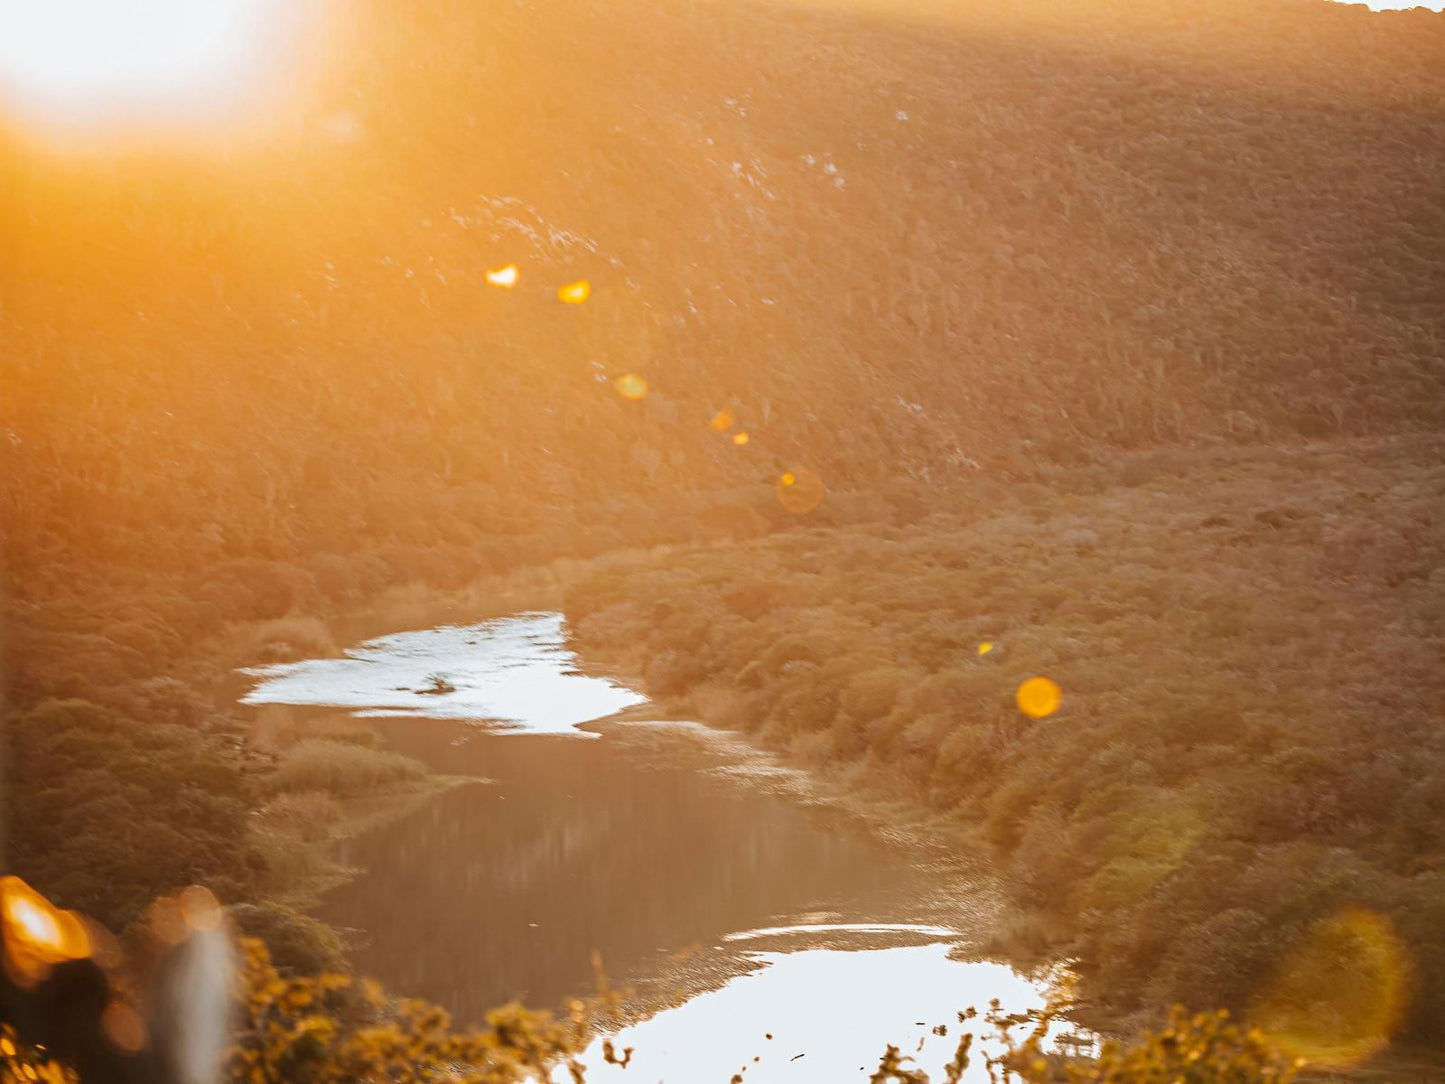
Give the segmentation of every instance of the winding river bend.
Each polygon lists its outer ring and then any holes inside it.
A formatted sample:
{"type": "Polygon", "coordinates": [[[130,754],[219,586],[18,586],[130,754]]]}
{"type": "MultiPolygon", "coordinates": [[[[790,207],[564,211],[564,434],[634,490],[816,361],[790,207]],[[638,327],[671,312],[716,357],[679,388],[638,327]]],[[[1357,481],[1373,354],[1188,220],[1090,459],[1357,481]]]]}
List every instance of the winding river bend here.
{"type": "Polygon", "coordinates": [[[561,614],[530,613],[490,622],[401,633],[364,642],[340,657],[262,668],[244,702],[342,707],[375,718],[393,747],[443,773],[482,777],[346,844],[343,859],[364,872],[325,899],[319,917],[354,934],[357,965],[397,993],[438,1001],[463,1022],[479,1022],[487,1008],[515,998],[545,1008],[593,989],[595,952],[613,982],[631,985],[661,1009],[620,1037],[639,1049],[629,1071],[597,1064],[589,1080],[724,1079],[746,1065],[748,1082],[865,1080],[887,1041],[898,1044],[934,1073],[954,1053],[957,1011],[998,998],[1014,1013],[1041,1005],[1042,988],[1001,964],[961,958],[982,918],[945,864],[908,846],[885,844],[837,809],[802,800],[803,780],[731,735],[681,721],[593,723],[646,700],[614,682],[581,673],[565,644],[561,614]],[[953,1023],[946,1037],[931,1031],[939,1023],[953,1023]]]}

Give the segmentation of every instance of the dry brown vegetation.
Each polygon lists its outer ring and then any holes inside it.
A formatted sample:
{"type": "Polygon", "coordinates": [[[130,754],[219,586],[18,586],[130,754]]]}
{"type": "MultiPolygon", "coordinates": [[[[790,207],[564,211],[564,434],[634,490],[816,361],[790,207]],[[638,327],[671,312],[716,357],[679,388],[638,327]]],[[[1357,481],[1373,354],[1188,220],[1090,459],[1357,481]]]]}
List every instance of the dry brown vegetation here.
{"type": "Polygon", "coordinates": [[[365,748],[349,742],[322,738],[310,738],[299,742],[282,755],[273,785],[283,791],[307,791],[322,790],[348,797],[371,793],[406,782],[418,780],[425,774],[425,767],[419,762],[395,753],[365,748]]]}
{"type": "Polygon", "coordinates": [[[1313,923],[1345,907],[1388,914],[1408,943],[1418,984],[1411,1020],[1415,1037],[1438,1041],[1445,996],[1445,746],[1435,684],[1445,644],[1445,534],[1440,519],[1445,483],[1438,442],[1381,441],[1202,456],[1143,456],[1109,468],[1059,474],[1052,485],[990,486],[888,523],[854,527],[808,526],[740,547],[695,549],[648,561],[617,562],[567,593],[577,644],[591,656],[647,675],[648,690],[836,774],[861,793],[912,799],[917,810],[963,826],[995,856],[1019,911],[1009,947],[1079,957],[1088,995],[1119,1013],[1175,1002],[1244,1008],[1313,923]],[[1013,704],[1015,688],[1036,673],[1055,679],[1065,691],[1059,714],[1031,722],[1013,704]]]}
{"type": "Polygon", "coordinates": [[[288,662],[303,658],[326,657],[337,653],[337,647],[325,622],[315,617],[291,615],[283,617],[247,623],[234,630],[235,657],[238,664],[250,665],[288,662]]]}

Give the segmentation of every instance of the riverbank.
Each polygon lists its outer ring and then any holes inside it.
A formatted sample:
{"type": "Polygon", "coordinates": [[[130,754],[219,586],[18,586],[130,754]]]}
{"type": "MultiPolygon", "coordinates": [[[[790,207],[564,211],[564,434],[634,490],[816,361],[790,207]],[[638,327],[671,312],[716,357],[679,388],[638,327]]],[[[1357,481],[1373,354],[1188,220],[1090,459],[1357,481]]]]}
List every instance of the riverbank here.
{"type": "MultiPolygon", "coordinates": [[[[686,718],[687,698],[663,698],[589,724],[589,730],[623,732],[631,742],[660,758],[682,756],[681,743],[694,744],[717,761],[702,769],[709,777],[756,792],[779,795],[801,806],[831,810],[844,816],[880,842],[910,855],[913,863],[955,886],[952,906],[944,896],[930,903],[939,922],[966,918],[969,925],[993,926],[1002,903],[1000,890],[976,841],[964,827],[878,790],[863,791],[850,786],[847,779],[760,746],[745,732],[723,729],[686,718]]],[[[980,946],[994,943],[993,936],[978,938],[980,946]]],[[[588,673],[608,672],[584,663],[588,673]]]]}
{"type": "MultiPolygon", "coordinates": [[[[1069,486],[980,494],[987,502],[927,519],[926,530],[866,525],[801,531],[746,545],[648,552],[575,564],[545,577],[576,618],[573,632],[591,667],[639,675],[656,701],[650,713],[741,731],[783,759],[733,769],[759,786],[800,788],[789,768],[810,769],[808,799],[849,805],[887,830],[934,843],[943,854],[985,854],[999,862],[1006,904],[989,944],[1020,960],[1081,957],[1088,1000],[1080,1014],[1105,1029],[1131,1031],[1180,991],[1194,1004],[1248,1007],[1286,942],[1306,950],[1315,923],[1352,904],[1389,918],[1425,975],[1430,947],[1414,928],[1429,920],[1431,871],[1389,872],[1407,841],[1386,835],[1324,843],[1348,824],[1300,820],[1291,793],[1330,794],[1350,785],[1370,809],[1380,796],[1358,772],[1409,734],[1433,748],[1417,717],[1419,643],[1411,630],[1426,621],[1416,558],[1432,537],[1418,515],[1439,483],[1428,450],[1386,441],[1299,449],[1228,450],[1191,460],[1155,455],[1070,477],[1069,486]],[[1058,677],[1066,703],[1059,717],[1035,724],[1019,720],[1009,693],[1031,671],[1058,677]],[[1365,708],[1390,702],[1400,724],[1382,741],[1365,708]],[[1254,971],[1221,969],[1220,955],[1254,971]],[[1220,915],[1245,926],[1215,928],[1220,915]]],[[[1397,978],[1363,959],[1357,985],[1387,993],[1397,978]]],[[[1406,778],[1391,800],[1421,792],[1406,778]]]]}
{"type": "MultiPolygon", "coordinates": [[[[1001,901],[996,883],[987,885],[994,893],[984,906],[986,880],[979,863],[960,860],[963,854],[976,853],[977,839],[943,817],[921,815],[918,809],[891,797],[880,779],[863,788],[845,773],[810,771],[774,753],[763,751],[748,737],[699,724],[661,718],[687,702],[681,697],[641,706],[582,725],[621,742],[628,761],[637,765],[665,762],[691,769],[701,753],[700,775],[716,787],[782,795],[792,805],[829,810],[868,825],[873,836],[886,838],[896,849],[913,849],[945,888],[917,901],[910,919],[934,919],[948,928],[968,928],[969,937],[953,951],[970,960],[1005,949],[1017,959],[1017,946],[1008,944],[997,932],[1001,901]]],[[[634,1025],[728,986],[755,972],[760,958],[736,956],[698,948],[642,970],[643,996],[627,1003],[620,1020],[634,1025]]],[[[379,803],[362,801],[347,808],[348,816],[378,817],[371,826],[396,821],[436,801],[435,793],[415,792],[403,808],[394,804],[400,795],[379,803]]],[[[318,732],[335,733],[337,722],[323,713],[305,712],[304,720],[268,718],[266,729],[312,735],[318,732]]],[[[853,951],[885,951],[899,933],[881,928],[871,933],[866,929],[839,935],[838,947],[853,951]]],[[[1117,1017],[1082,1004],[1070,1017],[1100,1032],[1125,1030],[1117,1017]]],[[[763,930],[752,936],[765,953],[778,935],[763,930]]],[[[810,951],[829,947],[831,934],[813,932],[810,951]]],[[[810,929],[827,931],[829,915],[812,915],[810,929]]],[[[412,878],[384,875],[382,884],[390,880],[412,886],[412,878]]],[[[445,742],[453,748],[468,743],[464,733],[445,742]]],[[[409,732],[417,723],[402,721],[389,729],[409,732]]],[[[596,672],[597,668],[573,659],[578,670],[596,672]]],[[[451,816],[434,810],[430,819],[453,820],[451,816]]],[[[349,725],[370,726],[354,719],[349,725]]],[[[332,843],[344,833],[336,830],[332,843]]]]}
{"type": "Polygon", "coordinates": [[[399,770],[375,725],[325,706],[283,705],[248,706],[239,702],[263,677],[244,671],[318,658],[340,658],[349,646],[401,630],[502,617],[519,610],[546,608],[556,603],[573,563],[562,561],[479,578],[462,589],[446,591],[418,584],[396,585],[379,590],[362,606],[334,613],[307,613],[256,622],[233,622],[215,633],[199,652],[216,674],[212,696],[214,717],[225,720],[234,761],[260,802],[252,807],[246,824],[248,841],[262,860],[264,871],[242,913],[253,915],[252,932],[260,932],[274,922],[286,928],[288,941],[302,946],[291,958],[283,949],[276,962],[281,965],[346,967],[343,933],[307,917],[325,894],[351,881],[360,871],[337,858],[342,843],[403,817],[455,787],[488,784],[486,778],[452,775],[414,763],[399,770]],[[325,741],[372,784],[361,794],[341,774],[289,795],[277,784],[284,753],[301,741],[325,741]]]}
{"type": "MultiPolygon", "coordinates": [[[[1426,554],[1440,550],[1439,528],[1427,511],[1442,498],[1436,443],[1380,441],[1146,457],[1071,473],[1066,485],[988,489],[970,507],[936,511],[915,525],[813,528],[721,550],[709,547],[597,573],[566,596],[579,651],[640,675],[663,711],[742,731],[789,762],[820,772],[840,791],[995,861],[1009,904],[997,940],[1015,955],[1079,958],[1085,998],[1128,1031],[1174,1001],[1268,1016],[1261,999],[1342,915],[1367,913],[1393,956],[1354,943],[1351,990],[1314,987],[1301,996],[1402,1002],[1409,972],[1422,976],[1405,1033],[1429,1035],[1438,998],[1439,852],[1420,837],[1440,734],[1429,718],[1432,629],[1439,627],[1426,554]],[[1037,673],[1054,678],[1065,691],[1058,715],[1032,722],[1014,706],[1013,689],[1037,673]]],[[[1361,1005],[1334,1036],[1295,1037],[1296,1049],[1373,1050],[1390,1018],[1361,1005]]]]}
{"type": "MultiPolygon", "coordinates": [[[[345,657],[271,668],[249,701],[297,701],[335,697],[353,711],[402,717],[371,721],[389,748],[433,769],[494,777],[493,786],[435,797],[409,814],[343,847],[345,863],[366,872],[329,893],[317,915],[338,929],[368,931],[356,963],[394,990],[438,1001],[468,1021],[518,993],[542,1005],[586,991],[588,951],[599,951],[608,970],[637,989],[623,1011],[634,1024],[755,975],[778,955],[840,953],[858,961],[913,958],[915,947],[945,973],[971,974],[993,910],[980,881],[943,847],[888,826],[877,809],[871,826],[805,774],[785,768],[742,739],[696,724],[637,720],[647,706],[610,713],[618,691],[561,648],[561,622],[557,615],[527,614],[502,621],[393,634],[348,649],[345,657]],[[561,722],[580,719],[579,690],[594,689],[590,740],[561,722]],[[433,698],[412,696],[425,671],[440,674],[452,692],[433,698]],[[525,704],[508,699],[513,686],[529,690],[525,704]]],[[[266,718],[268,732],[296,732],[298,720],[266,718]]],[[[295,705],[267,704],[264,711],[295,713],[295,705]]],[[[304,732],[335,727],[321,715],[304,732]]],[[[941,1020],[968,1005],[938,1006],[941,1020]]]]}
{"type": "Polygon", "coordinates": [[[261,859],[251,898],[232,909],[240,931],[267,939],[278,967],[303,973],[349,969],[347,934],[315,919],[313,913],[324,897],[362,872],[342,859],[338,851],[347,842],[406,816],[454,788],[489,784],[485,778],[437,773],[388,749],[378,730],[364,721],[328,709],[270,705],[260,708],[240,707],[244,735],[236,755],[254,803],[247,818],[247,845],[261,859]]]}

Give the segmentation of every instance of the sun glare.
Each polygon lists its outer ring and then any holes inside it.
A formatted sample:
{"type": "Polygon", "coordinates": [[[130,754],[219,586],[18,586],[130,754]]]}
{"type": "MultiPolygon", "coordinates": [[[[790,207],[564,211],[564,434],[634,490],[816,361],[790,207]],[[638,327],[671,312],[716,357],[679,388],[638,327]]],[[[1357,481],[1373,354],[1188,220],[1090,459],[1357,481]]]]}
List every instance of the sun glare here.
{"type": "Polygon", "coordinates": [[[513,262],[501,267],[486,271],[485,276],[487,283],[493,286],[505,289],[510,289],[516,286],[520,279],[520,268],[513,262]]]}
{"type": "Polygon", "coordinates": [[[13,982],[28,990],[49,976],[52,965],[68,960],[85,958],[91,951],[90,938],[79,918],[72,912],[59,910],[17,876],[0,877],[0,937],[4,968],[13,982]]]}
{"type": "Polygon", "coordinates": [[[275,0],[44,0],[0,0],[0,94],[17,110],[69,117],[88,117],[136,104],[198,106],[197,96],[223,89],[237,80],[256,56],[265,23],[276,13],[275,0]]]}

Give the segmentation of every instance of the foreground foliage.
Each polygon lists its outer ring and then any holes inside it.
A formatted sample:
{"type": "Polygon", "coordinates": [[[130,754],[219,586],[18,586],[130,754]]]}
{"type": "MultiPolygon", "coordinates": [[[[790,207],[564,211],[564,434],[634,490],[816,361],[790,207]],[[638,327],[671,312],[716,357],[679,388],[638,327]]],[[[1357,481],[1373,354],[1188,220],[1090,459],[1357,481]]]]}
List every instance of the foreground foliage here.
{"type": "Polygon", "coordinates": [[[563,1021],[513,1005],[495,1009],[488,1017],[488,1031],[455,1032],[445,1011],[417,1000],[389,1001],[375,983],[339,973],[284,977],[276,970],[263,943],[246,938],[241,1020],[229,1066],[231,1079],[248,1084],[342,1084],[355,1081],[386,1081],[395,1084],[419,1084],[440,1079],[475,1084],[508,1084],[527,1079],[544,1079],[552,1066],[567,1059],[587,1036],[586,1006],[579,1002],[570,1020],[563,1021]]]}
{"type": "MultiPolygon", "coordinates": [[[[388,999],[376,983],[333,972],[287,978],[276,970],[262,942],[245,938],[235,1045],[228,1057],[225,1076],[238,1084],[350,1084],[366,1080],[394,1084],[516,1084],[521,1081],[554,1079],[559,1067],[574,1084],[584,1084],[588,1070],[579,1058],[606,1012],[618,1004],[613,996],[574,1002],[565,1021],[513,1005],[494,1010],[482,1031],[455,1031],[446,1012],[422,1001],[388,999]]],[[[998,1053],[985,1053],[976,1031],[963,1030],[943,1080],[956,1084],[979,1058],[995,1084],[1288,1084],[1300,1065],[1270,1047],[1258,1031],[1246,1031],[1229,1022],[1227,1013],[1189,1015],[1180,1007],[1172,1010],[1166,1027],[1129,1044],[1106,1042],[1095,1059],[1067,1059],[1045,1051],[1045,1038],[1058,1010],[1040,1013],[1030,1034],[1019,1042],[1012,1037],[1012,1021],[995,1006],[980,1018],[970,1009],[959,1021],[993,1024],[998,1053]]],[[[4,1084],[78,1084],[75,1074],[3,1029],[0,1033],[0,1081],[4,1084]]],[[[870,1084],[929,1084],[931,1078],[891,1045],[869,1078],[870,1084]]],[[[625,1067],[633,1054],[603,1043],[602,1056],[607,1063],[625,1067]]]]}
{"type": "MultiPolygon", "coordinates": [[[[1179,1005],[1171,1009],[1165,1028],[1146,1032],[1134,1043],[1105,1042],[1096,1059],[1071,1059],[1045,1052],[1045,1037],[1055,1012],[1043,1012],[1030,1035],[1020,1043],[1010,1037],[1007,1020],[995,1009],[982,1018],[996,1027],[1003,1050],[997,1055],[982,1054],[975,1046],[976,1033],[967,1031],[961,1034],[953,1060],[945,1067],[945,1084],[959,1084],[976,1057],[981,1057],[992,1084],[1152,1084],[1290,1084],[1303,1064],[1274,1050],[1258,1030],[1246,1030],[1230,1022],[1227,1011],[1190,1015],[1179,1005]]],[[[931,1075],[911,1066],[896,1046],[889,1046],[870,1080],[870,1084],[931,1084],[931,1075]]]]}
{"type": "Polygon", "coordinates": [[[78,1084],[78,1078],[69,1068],[26,1043],[7,1025],[0,1024],[0,1084],[78,1084]]]}

